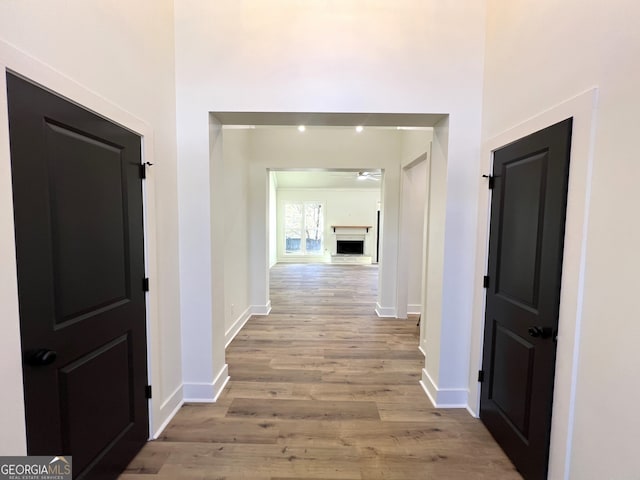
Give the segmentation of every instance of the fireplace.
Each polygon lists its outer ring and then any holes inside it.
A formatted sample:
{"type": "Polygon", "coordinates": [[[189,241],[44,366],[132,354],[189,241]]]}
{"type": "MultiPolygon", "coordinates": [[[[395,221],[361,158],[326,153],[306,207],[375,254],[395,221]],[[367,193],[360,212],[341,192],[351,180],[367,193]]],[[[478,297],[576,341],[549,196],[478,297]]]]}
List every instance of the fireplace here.
{"type": "Polygon", "coordinates": [[[364,255],[364,240],[339,240],[338,238],[336,245],[336,254],[359,255],[364,255]]]}

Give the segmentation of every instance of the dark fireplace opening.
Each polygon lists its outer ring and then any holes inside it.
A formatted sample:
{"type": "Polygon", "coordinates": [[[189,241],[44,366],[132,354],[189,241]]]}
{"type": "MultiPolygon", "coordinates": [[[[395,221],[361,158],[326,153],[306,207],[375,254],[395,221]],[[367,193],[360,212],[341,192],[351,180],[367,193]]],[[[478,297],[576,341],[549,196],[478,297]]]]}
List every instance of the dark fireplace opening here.
{"type": "Polygon", "coordinates": [[[337,254],[363,255],[364,251],[364,240],[337,240],[337,254]]]}

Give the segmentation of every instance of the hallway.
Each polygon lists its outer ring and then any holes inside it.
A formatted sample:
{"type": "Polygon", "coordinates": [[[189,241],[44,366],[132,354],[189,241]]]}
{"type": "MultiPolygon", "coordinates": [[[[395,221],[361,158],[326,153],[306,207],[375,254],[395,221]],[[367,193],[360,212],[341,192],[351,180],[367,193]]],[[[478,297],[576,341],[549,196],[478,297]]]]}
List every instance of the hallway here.
{"type": "Polygon", "coordinates": [[[289,479],[521,479],[479,420],[474,419],[464,410],[434,410],[418,383],[425,359],[417,349],[419,332],[414,320],[379,319],[374,312],[377,287],[377,266],[357,266],[278,264],[271,269],[271,297],[273,309],[269,316],[251,318],[226,351],[231,379],[216,404],[186,404],[156,441],[148,443],[131,464],[120,480],[163,479],[243,479],[266,480],[289,479]]]}

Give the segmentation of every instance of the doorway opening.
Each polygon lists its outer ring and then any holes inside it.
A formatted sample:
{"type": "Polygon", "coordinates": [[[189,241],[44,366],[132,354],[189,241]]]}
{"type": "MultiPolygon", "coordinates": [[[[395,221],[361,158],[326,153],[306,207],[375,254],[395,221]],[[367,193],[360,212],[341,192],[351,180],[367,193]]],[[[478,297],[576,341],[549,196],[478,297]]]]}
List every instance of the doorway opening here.
{"type": "Polygon", "coordinates": [[[376,240],[379,232],[376,220],[377,210],[381,195],[381,178],[383,174],[380,170],[369,169],[370,172],[380,172],[376,177],[372,176],[363,181],[358,170],[316,170],[270,170],[269,200],[276,202],[269,210],[269,238],[270,264],[279,263],[371,264],[376,262],[376,240]]]}
{"type": "MultiPolygon", "coordinates": [[[[434,273],[422,272],[420,280],[425,300],[432,310],[431,321],[421,323],[420,329],[432,327],[433,346],[440,342],[442,319],[442,273],[444,261],[444,244],[447,167],[448,115],[256,113],[215,112],[211,114],[211,122],[225,134],[224,149],[231,149],[226,134],[242,130],[246,148],[235,149],[246,152],[244,161],[248,174],[248,190],[247,221],[251,229],[246,263],[250,282],[250,307],[253,314],[268,314],[271,308],[269,269],[289,253],[287,259],[304,260],[337,254],[337,244],[328,245],[326,235],[322,239],[307,235],[305,220],[292,222],[299,225],[287,240],[286,235],[278,232],[277,179],[275,175],[282,171],[304,172],[312,175],[344,171],[359,174],[374,169],[384,173],[380,176],[380,205],[372,208],[373,219],[363,224],[347,221],[333,223],[324,220],[324,231],[330,229],[330,234],[365,235],[364,253],[371,252],[372,260],[379,259],[378,287],[374,313],[379,317],[400,318],[399,297],[400,220],[402,181],[402,168],[427,152],[430,144],[426,132],[439,138],[437,179],[438,211],[432,218],[439,223],[431,229],[429,269],[434,268],[434,273]],[[365,231],[342,232],[339,227],[360,228],[365,231]],[[430,282],[435,287],[430,294],[425,286],[430,282]],[[380,238],[371,235],[376,229],[381,233],[380,238]],[[355,129],[355,125],[364,125],[363,129],[355,129]],[[380,228],[376,217],[380,211],[380,228]],[[345,153],[345,145],[353,150],[345,153]],[[366,245],[369,237],[374,245],[366,245]],[[306,124],[304,131],[297,127],[306,124]]],[[[217,178],[217,167],[231,164],[216,156],[216,138],[212,138],[211,176],[217,178]]],[[[299,203],[297,218],[303,217],[306,209],[305,202],[322,204],[320,211],[331,210],[320,199],[309,197],[299,203]]],[[[220,199],[218,204],[212,203],[213,217],[217,212],[223,216],[228,204],[220,199]]],[[[224,241],[215,241],[217,232],[213,230],[213,242],[222,245],[224,241]]],[[[225,178],[224,170],[219,170],[220,178],[225,178]]],[[[419,242],[424,244],[424,228],[419,242]]],[[[225,291],[236,291],[232,286],[225,291]]]]}

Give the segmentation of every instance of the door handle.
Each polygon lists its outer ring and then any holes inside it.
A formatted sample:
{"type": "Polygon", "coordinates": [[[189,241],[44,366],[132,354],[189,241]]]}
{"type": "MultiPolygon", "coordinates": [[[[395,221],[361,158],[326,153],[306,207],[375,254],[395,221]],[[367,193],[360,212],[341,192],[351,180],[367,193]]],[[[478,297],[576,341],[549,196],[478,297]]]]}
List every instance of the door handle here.
{"type": "Polygon", "coordinates": [[[52,350],[44,349],[38,349],[26,355],[25,359],[27,364],[33,366],[44,366],[49,365],[55,362],[57,358],[57,352],[52,350]]]}
{"type": "Polygon", "coordinates": [[[536,338],[540,338],[545,339],[551,337],[553,332],[551,327],[530,326],[528,329],[529,336],[536,338]]]}

